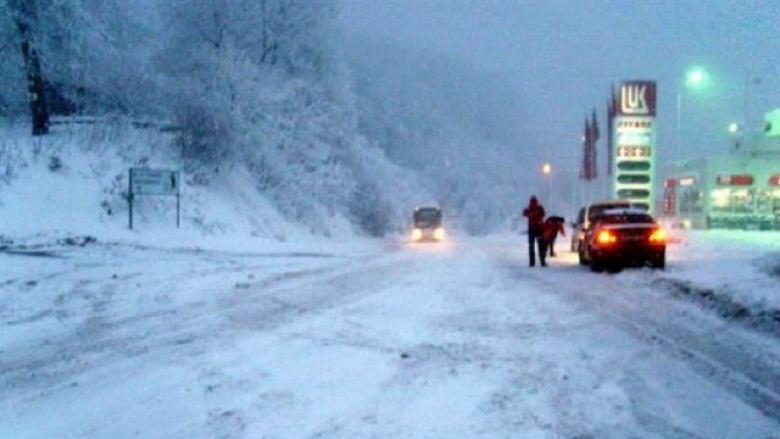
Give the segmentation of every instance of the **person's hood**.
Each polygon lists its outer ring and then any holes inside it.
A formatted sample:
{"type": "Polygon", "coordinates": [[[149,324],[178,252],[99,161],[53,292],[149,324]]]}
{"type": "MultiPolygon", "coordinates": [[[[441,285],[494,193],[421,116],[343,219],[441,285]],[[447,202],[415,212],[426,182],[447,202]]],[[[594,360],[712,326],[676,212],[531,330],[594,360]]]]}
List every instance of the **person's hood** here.
{"type": "Polygon", "coordinates": [[[533,208],[537,207],[539,204],[537,199],[535,196],[531,196],[530,200],[529,201],[529,206],[533,208]]]}

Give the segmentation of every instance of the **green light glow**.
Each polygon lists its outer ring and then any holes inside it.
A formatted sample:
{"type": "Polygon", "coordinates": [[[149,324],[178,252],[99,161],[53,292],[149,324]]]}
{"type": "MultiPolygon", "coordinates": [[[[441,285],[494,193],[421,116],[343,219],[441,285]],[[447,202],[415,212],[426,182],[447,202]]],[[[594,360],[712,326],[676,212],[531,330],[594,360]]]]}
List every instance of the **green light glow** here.
{"type": "Polygon", "coordinates": [[[686,87],[693,89],[697,89],[705,87],[707,84],[707,79],[708,79],[706,71],[703,68],[697,67],[696,68],[689,70],[686,75],[686,87]]]}
{"type": "Polygon", "coordinates": [[[739,130],[739,125],[736,123],[731,123],[729,126],[729,132],[733,134],[738,132],[739,130]]]}

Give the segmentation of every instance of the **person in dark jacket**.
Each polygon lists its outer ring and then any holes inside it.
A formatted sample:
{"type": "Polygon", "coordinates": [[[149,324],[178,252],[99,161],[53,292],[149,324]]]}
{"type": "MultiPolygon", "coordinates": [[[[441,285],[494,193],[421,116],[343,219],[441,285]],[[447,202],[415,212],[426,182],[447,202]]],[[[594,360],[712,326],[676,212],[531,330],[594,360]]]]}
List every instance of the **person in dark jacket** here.
{"type": "Polygon", "coordinates": [[[546,266],[544,243],[542,236],[545,213],[544,209],[535,196],[531,196],[528,205],[523,211],[523,216],[527,217],[528,221],[529,264],[531,267],[535,266],[535,246],[537,246],[539,258],[542,267],[546,266]]]}
{"type": "Polygon", "coordinates": [[[550,216],[544,222],[542,235],[543,235],[545,249],[549,249],[549,257],[555,257],[554,246],[558,233],[561,233],[565,237],[566,235],[564,227],[565,219],[559,216],[550,216]]]}

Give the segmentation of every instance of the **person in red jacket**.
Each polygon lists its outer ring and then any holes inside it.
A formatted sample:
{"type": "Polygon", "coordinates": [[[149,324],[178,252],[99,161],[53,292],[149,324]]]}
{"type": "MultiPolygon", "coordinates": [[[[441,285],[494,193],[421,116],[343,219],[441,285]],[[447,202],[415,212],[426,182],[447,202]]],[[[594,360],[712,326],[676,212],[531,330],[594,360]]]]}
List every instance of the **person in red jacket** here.
{"type": "Polygon", "coordinates": [[[528,221],[529,264],[531,267],[535,266],[535,245],[538,249],[538,253],[541,266],[546,266],[546,261],[545,256],[546,251],[542,235],[545,215],[545,211],[542,205],[540,204],[535,196],[531,196],[528,205],[523,211],[523,216],[527,217],[528,221]]]}
{"type": "Polygon", "coordinates": [[[558,233],[565,237],[566,235],[564,227],[565,219],[559,216],[549,216],[544,222],[542,235],[543,237],[545,250],[549,249],[549,257],[555,257],[554,246],[558,233]]]}

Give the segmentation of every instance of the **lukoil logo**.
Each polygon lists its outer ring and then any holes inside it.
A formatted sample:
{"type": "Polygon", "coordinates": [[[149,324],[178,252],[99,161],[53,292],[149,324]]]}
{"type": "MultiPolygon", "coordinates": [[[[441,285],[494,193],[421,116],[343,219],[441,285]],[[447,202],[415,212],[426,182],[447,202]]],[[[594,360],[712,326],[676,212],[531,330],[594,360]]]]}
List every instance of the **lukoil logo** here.
{"type": "Polygon", "coordinates": [[[647,101],[647,85],[625,85],[621,87],[621,112],[624,114],[641,114],[643,115],[650,114],[650,108],[647,101]]]}

